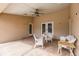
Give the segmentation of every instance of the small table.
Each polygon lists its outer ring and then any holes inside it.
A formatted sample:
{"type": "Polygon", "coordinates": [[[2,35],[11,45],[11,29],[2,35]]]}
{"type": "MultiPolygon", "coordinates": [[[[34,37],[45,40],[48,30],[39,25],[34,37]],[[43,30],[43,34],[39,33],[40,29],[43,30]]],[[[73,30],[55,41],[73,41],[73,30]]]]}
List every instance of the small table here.
{"type": "Polygon", "coordinates": [[[67,41],[58,41],[58,53],[61,53],[62,55],[62,50],[61,52],[62,48],[64,48],[69,49],[70,53],[70,55],[73,55],[74,56],[73,50],[75,47],[74,43],[70,43],[67,41]]]}

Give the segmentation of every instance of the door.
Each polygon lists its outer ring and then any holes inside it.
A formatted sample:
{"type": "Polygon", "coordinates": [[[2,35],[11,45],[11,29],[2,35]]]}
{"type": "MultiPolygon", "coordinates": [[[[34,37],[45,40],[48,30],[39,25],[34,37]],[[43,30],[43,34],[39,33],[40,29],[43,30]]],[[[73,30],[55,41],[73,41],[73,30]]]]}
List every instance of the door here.
{"type": "Polygon", "coordinates": [[[42,23],[42,35],[44,33],[48,33],[53,34],[54,32],[54,26],[53,22],[45,22],[47,23],[42,23]]]}
{"type": "Polygon", "coordinates": [[[48,23],[47,26],[47,33],[52,33],[52,23],[48,23]]]}

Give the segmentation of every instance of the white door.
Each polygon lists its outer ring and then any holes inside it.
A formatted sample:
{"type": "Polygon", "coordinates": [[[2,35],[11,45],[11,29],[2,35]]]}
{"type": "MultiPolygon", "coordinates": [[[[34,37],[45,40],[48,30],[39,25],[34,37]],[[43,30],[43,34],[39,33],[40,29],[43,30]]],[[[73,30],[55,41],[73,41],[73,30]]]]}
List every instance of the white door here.
{"type": "Polygon", "coordinates": [[[54,34],[54,23],[52,22],[45,22],[47,23],[42,23],[42,32],[41,30],[42,35],[44,33],[50,34],[48,33],[53,34],[54,34]]]}

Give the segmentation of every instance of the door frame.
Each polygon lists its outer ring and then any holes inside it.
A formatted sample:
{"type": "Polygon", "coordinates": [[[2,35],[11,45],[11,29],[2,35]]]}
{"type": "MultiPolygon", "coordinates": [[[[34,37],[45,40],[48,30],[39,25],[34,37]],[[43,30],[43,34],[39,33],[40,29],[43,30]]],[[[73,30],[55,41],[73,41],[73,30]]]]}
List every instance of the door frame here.
{"type": "MultiPolygon", "coordinates": [[[[52,34],[54,34],[54,22],[52,21],[48,21],[46,22],[42,22],[41,25],[41,36],[42,34],[42,24],[46,24],[46,27],[48,23],[51,23],[52,25],[52,34]]],[[[48,28],[47,26],[46,28],[48,28]]]]}

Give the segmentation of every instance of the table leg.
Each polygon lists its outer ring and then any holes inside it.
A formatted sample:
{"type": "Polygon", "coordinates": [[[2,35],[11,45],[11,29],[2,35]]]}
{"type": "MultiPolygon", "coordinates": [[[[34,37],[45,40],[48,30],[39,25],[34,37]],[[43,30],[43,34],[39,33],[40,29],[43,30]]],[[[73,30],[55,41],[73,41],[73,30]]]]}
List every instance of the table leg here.
{"type": "Polygon", "coordinates": [[[62,55],[62,48],[60,48],[60,55],[62,55]]]}
{"type": "Polygon", "coordinates": [[[62,47],[59,46],[58,49],[58,54],[62,55],[62,47]]]}
{"type": "Polygon", "coordinates": [[[74,56],[73,50],[74,49],[70,48],[70,56],[74,56]]]}

